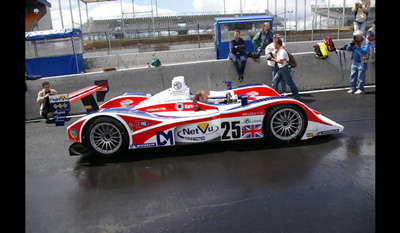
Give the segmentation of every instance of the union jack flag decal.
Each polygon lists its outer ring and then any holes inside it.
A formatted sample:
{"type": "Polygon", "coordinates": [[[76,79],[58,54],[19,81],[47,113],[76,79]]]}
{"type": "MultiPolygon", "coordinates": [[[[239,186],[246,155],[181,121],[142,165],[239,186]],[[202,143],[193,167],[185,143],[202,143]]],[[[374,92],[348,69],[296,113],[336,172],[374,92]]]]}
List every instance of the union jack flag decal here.
{"type": "Polygon", "coordinates": [[[242,138],[260,138],[264,136],[262,130],[262,124],[256,124],[254,125],[243,125],[241,126],[242,130],[242,138]]]}

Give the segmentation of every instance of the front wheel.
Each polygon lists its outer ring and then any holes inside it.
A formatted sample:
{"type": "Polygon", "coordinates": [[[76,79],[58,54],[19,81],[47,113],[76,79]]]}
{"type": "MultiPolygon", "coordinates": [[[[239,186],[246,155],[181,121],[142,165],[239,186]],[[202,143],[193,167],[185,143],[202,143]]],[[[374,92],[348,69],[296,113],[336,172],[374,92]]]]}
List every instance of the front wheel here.
{"type": "Polygon", "coordinates": [[[280,142],[291,142],[295,141],[300,140],[304,133],[306,129],[306,118],[303,112],[296,106],[288,104],[284,104],[282,105],[274,106],[267,111],[267,116],[265,117],[263,126],[264,130],[264,135],[267,135],[274,140],[280,142]]]}
{"type": "Polygon", "coordinates": [[[113,157],[121,154],[128,148],[129,140],[127,132],[124,126],[120,122],[115,119],[108,117],[100,117],[90,122],[88,127],[85,133],[85,138],[84,142],[89,149],[93,152],[97,154],[109,157],[113,157]]]}

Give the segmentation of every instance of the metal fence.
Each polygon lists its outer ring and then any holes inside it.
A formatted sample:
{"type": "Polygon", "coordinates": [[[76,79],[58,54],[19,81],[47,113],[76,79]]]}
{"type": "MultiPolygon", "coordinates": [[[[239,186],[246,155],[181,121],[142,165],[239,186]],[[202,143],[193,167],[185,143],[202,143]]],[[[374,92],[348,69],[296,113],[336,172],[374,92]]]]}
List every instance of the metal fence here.
{"type": "MultiPolygon", "coordinates": [[[[323,35],[328,35],[334,39],[345,38],[351,37],[353,26],[353,14],[350,9],[353,5],[346,5],[346,7],[335,5],[322,5],[312,4],[311,8],[298,14],[294,11],[288,11],[285,7],[283,12],[279,12],[276,8],[270,7],[264,11],[256,12],[238,12],[227,14],[226,12],[212,13],[204,15],[193,15],[171,16],[115,19],[109,19],[95,20],[91,19],[82,26],[83,30],[83,41],[85,52],[85,57],[126,53],[132,53],[193,48],[214,47],[214,39],[213,18],[218,17],[241,15],[248,15],[265,14],[274,16],[274,31],[280,33],[286,42],[297,41],[318,40],[323,35]]],[[[369,15],[367,25],[370,26],[375,19],[375,5],[371,5],[371,9],[369,15]]],[[[295,0],[297,9],[297,0],[295,0]]],[[[276,0],[274,4],[278,4],[276,0]]]]}

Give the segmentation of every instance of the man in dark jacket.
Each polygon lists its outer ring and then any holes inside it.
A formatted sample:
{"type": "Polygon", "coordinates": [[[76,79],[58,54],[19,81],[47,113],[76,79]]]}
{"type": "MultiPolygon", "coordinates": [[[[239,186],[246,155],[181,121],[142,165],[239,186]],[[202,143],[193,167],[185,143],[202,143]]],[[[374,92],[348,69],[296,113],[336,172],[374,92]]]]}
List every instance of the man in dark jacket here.
{"type": "Polygon", "coordinates": [[[236,70],[238,74],[238,79],[241,83],[244,77],[244,72],[246,64],[246,57],[244,52],[246,48],[246,46],[245,41],[241,38],[240,37],[240,31],[239,29],[235,29],[234,34],[234,40],[230,41],[229,47],[230,49],[229,57],[233,62],[236,70]],[[238,61],[240,58],[241,64],[240,69],[239,66],[238,61]]]}

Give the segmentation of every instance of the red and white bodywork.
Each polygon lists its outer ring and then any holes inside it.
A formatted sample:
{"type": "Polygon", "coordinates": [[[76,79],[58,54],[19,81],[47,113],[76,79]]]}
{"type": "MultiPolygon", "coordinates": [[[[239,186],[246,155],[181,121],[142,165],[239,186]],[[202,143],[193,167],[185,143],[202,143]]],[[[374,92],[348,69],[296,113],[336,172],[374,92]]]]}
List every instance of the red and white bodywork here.
{"type": "Polygon", "coordinates": [[[100,109],[83,117],[68,127],[68,137],[71,142],[79,143],[97,154],[112,155],[119,154],[126,149],[167,146],[172,146],[181,144],[249,139],[269,137],[279,142],[290,142],[296,140],[306,140],[321,135],[340,133],[345,127],[329,119],[297,100],[279,95],[276,91],[264,84],[249,84],[221,91],[211,91],[209,97],[214,103],[195,101],[182,75],[172,80],[172,87],[154,95],[142,93],[126,93],[113,98],[99,107],[100,109]],[[225,103],[214,104],[216,99],[225,103]]]}

